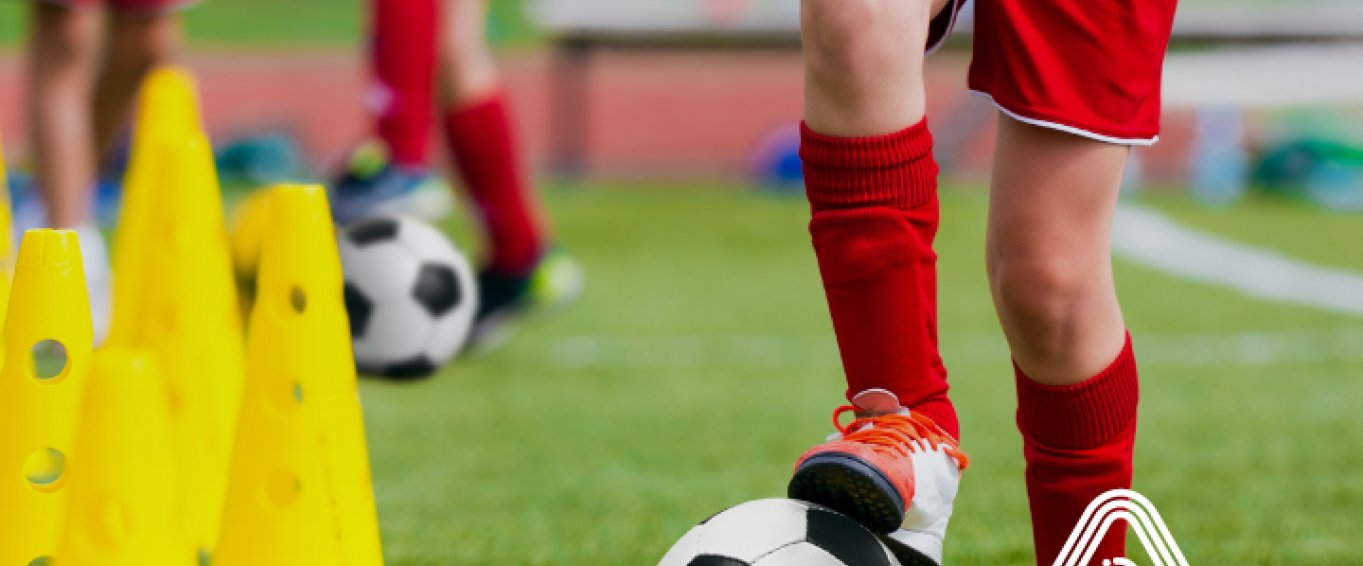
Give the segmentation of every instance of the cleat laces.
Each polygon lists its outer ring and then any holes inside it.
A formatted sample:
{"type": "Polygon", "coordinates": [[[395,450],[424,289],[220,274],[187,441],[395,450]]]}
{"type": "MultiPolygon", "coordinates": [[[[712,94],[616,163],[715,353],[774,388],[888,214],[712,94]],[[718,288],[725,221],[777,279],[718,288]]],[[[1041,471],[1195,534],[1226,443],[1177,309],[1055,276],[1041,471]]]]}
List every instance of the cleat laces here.
{"type": "Polygon", "coordinates": [[[969,457],[956,446],[956,442],[932,420],[911,411],[907,414],[887,414],[878,416],[857,418],[845,426],[840,423],[841,414],[857,411],[854,405],[842,405],[833,412],[833,424],[845,441],[868,445],[875,450],[905,457],[922,449],[925,443],[932,451],[940,448],[957,461],[959,469],[964,470],[968,465],[969,457]]]}

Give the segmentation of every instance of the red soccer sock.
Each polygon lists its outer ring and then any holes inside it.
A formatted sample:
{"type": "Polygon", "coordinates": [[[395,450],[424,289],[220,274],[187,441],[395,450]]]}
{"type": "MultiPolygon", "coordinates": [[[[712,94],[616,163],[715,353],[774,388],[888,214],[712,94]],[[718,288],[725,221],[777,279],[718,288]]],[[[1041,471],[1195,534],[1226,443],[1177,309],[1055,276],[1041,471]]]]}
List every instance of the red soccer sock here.
{"type": "MultiPolygon", "coordinates": [[[[1047,566],[1054,562],[1088,504],[1104,492],[1114,489],[1130,488],[1132,479],[1132,458],[1136,429],[1136,417],[1139,394],[1136,366],[1129,335],[1123,350],[1109,367],[1092,379],[1073,385],[1060,387],[1038,384],[1016,369],[1016,377],[1019,402],[1017,421],[1024,440],[1024,453],[1027,463],[1026,479],[1038,565],[1047,566]]],[[[1097,565],[1105,558],[1124,557],[1126,522],[1117,520],[1102,540],[1092,562],[1097,565]]]]}
{"type": "Polygon", "coordinates": [[[429,156],[430,135],[434,109],[434,81],[439,8],[439,0],[371,0],[372,54],[374,78],[377,83],[371,100],[376,114],[376,131],[385,143],[395,164],[412,167],[426,167],[429,156]]]}
{"type": "Polygon", "coordinates": [[[544,253],[547,237],[538,199],[523,172],[518,148],[514,139],[504,95],[500,92],[486,99],[467,106],[450,109],[445,116],[444,129],[451,151],[487,233],[490,245],[490,254],[485,267],[502,275],[519,276],[531,271],[544,253]]]}
{"type": "Polygon", "coordinates": [[[840,138],[818,134],[802,124],[801,154],[812,215],[810,229],[848,383],[848,398],[868,389],[885,389],[897,395],[901,404],[936,421],[948,433],[959,439],[959,426],[954,408],[947,397],[946,371],[937,348],[936,256],[932,246],[939,222],[937,191],[937,166],[932,154],[932,138],[925,120],[902,131],[879,137],[840,138]]]}

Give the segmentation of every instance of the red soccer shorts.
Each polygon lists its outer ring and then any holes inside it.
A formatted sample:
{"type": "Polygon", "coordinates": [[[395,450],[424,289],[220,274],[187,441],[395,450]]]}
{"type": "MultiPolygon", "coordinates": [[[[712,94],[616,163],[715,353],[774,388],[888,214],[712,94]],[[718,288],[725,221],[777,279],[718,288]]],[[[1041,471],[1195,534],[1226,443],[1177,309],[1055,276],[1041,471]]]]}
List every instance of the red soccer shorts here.
{"type": "Polygon", "coordinates": [[[193,0],[40,0],[53,4],[72,8],[79,7],[106,5],[111,9],[120,13],[162,13],[183,8],[195,2],[193,0]]]}
{"type": "MultiPolygon", "coordinates": [[[[1162,67],[1178,0],[975,0],[974,52],[969,74],[969,89],[993,102],[1001,111],[1020,121],[1111,143],[1147,145],[1157,141],[1160,117],[1162,67]]],[[[933,20],[930,48],[944,40],[966,0],[952,0],[953,5],[933,20]]]]}

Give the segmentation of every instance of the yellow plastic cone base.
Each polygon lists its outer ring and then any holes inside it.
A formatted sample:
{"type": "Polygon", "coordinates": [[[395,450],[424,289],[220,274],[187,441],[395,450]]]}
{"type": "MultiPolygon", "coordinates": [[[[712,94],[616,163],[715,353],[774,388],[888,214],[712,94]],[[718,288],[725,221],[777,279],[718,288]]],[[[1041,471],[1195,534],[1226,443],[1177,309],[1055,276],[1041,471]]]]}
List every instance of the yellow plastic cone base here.
{"type": "Polygon", "coordinates": [[[308,564],[379,565],[382,559],[347,322],[342,299],[342,275],[324,190],[315,186],[282,186],[272,190],[259,271],[257,298],[250,321],[247,351],[247,385],[237,430],[229,486],[215,566],[259,566],[308,564]]]}
{"type": "Polygon", "coordinates": [[[196,566],[197,550],[178,525],[179,500],[183,493],[177,460],[173,452],[165,383],[151,354],[135,350],[104,348],[95,353],[89,374],[85,402],[75,446],[80,465],[72,471],[71,499],[65,534],[56,561],[59,566],[196,566]]]}
{"type": "Polygon", "coordinates": [[[78,416],[82,402],[92,343],[91,318],[77,235],[67,230],[33,230],[26,232],[20,248],[3,338],[4,349],[8,352],[0,376],[0,448],[0,546],[0,564],[27,565],[40,558],[53,556],[59,543],[61,528],[68,506],[70,477],[82,460],[73,450],[78,416]]]}

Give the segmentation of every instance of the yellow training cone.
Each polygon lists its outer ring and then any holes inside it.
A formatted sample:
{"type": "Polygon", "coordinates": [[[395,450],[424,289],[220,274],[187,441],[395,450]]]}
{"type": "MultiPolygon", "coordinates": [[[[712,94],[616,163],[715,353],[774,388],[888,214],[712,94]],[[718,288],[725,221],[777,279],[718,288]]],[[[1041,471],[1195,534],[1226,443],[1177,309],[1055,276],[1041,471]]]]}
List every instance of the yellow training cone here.
{"type": "Polygon", "coordinates": [[[140,309],[131,333],[134,343],[156,353],[169,383],[174,441],[181,462],[186,491],[183,524],[196,544],[207,552],[215,545],[224,500],[235,425],[244,383],[244,359],[238,306],[218,184],[209,143],[200,133],[190,133],[164,145],[163,169],[175,185],[159,193],[148,212],[147,221],[157,229],[155,247],[141,251],[142,294],[137,304],[140,309]]]}
{"type": "Polygon", "coordinates": [[[229,240],[238,286],[240,306],[244,312],[249,312],[250,305],[254,300],[257,268],[259,264],[260,252],[266,226],[269,220],[270,191],[251,191],[234,209],[228,220],[229,240]]]}
{"type": "Polygon", "coordinates": [[[145,294],[143,259],[148,250],[159,246],[158,228],[150,220],[153,207],[165,194],[179,189],[181,185],[166,171],[167,145],[201,132],[197,92],[191,74],[177,67],[160,67],[150,72],[141,85],[133,130],[132,150],[126,175],[113,254],[114,289],[113,316],[107,344],[131,344],[136,320],[142,311],[138,299],[145,294]]]}
{"type": "Polygon", "coordinates": [[[79,454],[72,451],[92,346],[91,318],[77,235],[71,230],[29,230],[24,236],[18,256],[3,340],[4,349],[9,352],[0,371],[0,476],[0,564],[26,565],[55,553],[68,504],[70,471],[80,465],[79,454]]]}
{"type": "Polygon", "coordinates": [[[106,347],[94,353],[75,449],[80,465],[72,471],[71,500],[64,536],[56,562],[58,566],[193,566],[197,564],[196,551],[177,524],[178,500],[182,493],[176,461],[172,451],[165,383],[150,352],[106,347]]]}
{"type": "Polygon", "coordinates": [[[346,317],[342,299],[343,281],[324,189],[314,186],[284,186],[272,189],[257,288],[257,298],[250,321],[247,351],[247,387],[238,424],[227,500],[215,566],[260,566],[305,564],[378,565],[382,563],[376,516],[346,317]]]}

